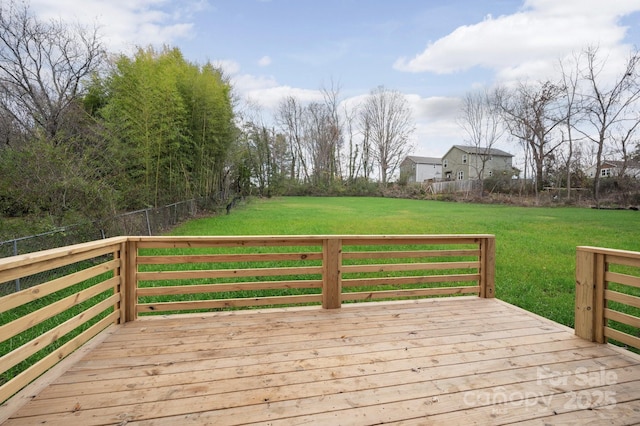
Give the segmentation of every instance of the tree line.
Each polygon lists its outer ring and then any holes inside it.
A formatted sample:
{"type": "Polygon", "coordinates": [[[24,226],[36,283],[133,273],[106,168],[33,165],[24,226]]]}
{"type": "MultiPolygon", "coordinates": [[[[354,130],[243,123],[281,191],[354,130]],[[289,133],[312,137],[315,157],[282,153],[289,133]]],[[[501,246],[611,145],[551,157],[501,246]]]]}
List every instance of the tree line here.
{"type": "MultiPolygon", "coordinates": [[[[292,95],[282,99],[272,117],[266,118],[262,110],[242,111],[229,76],[213,63],[198,64],[185,59],[178,47],[140,48],[133,54],[106,52],[97,29],[34,18],[26,2],[13,1],[0,5],[0,216],[49,216],[60,224],[111,216],[122,211],[157,206],[191,198],[212,198],[223,192],[241,195],[334,194],[373,195],[393,179],[400,163],[412,148],[410,142],[415,126],[407,100],[400,92],[379,86],[356,103],[342,99],[338,83],[320,89],[318,99],[307,103],[292,95]]],[[[486,150],[507,137],[524,152],[524,178],[534,180],[537,192],[547,186],[571,188],[584,179],[585,164],[595,163],[594,196],[599,199],[600,173],[604,159],[623,159],[623,169],[639,159],[638,126],[640,119],[639,54],[634,50],[620,69],[613,69],[597,48],[589,48],[558,64],[558,78],[532,82],[525,81],[466,94],[458,121],[467,134],[467,143],[486,150]]]]}
{"type": "Polygon", "coordinates": [[[640,140],[638,132],[640,123],[640,53],[634,48],[622,63],[613,63],[596,47],[590,46],[558,63],[556,77],[539,81],[519,81],[509,86],[502,85],[468,93],[464,98],[459,123],[466,133],[469,142],[480,150],[487,150],[505,137],[516,143],[524,154],[524,177],[534,180],[536,193],[546,187],[565,188],[570,198],[572,188],[590,185],[597,205],[600,201],[604,160],[618,160],[621,164],[619,175],[615,182],[624,193],[625,186],[637,188],[637,180],[625,173],[628,169],[640,167],[640,140]],[[589,179],[584,172],[590,166],[595,166],[594,179],[589,179]]]}
{"type": "Polygon", "coordinates": [[[124,210],[154,206],[199,196],[208,196],[220,189],[227,153],[235,137],[234,115],[230,84],[222,72],[211,64],[198,65],[185,60],[178,49],[140,49],[131,56],[104,52],[97,29],[69,25],[61,21],[41,22],[34,17],[26,4],[11,2],[0,6],[0,211],[7,216],[47,214],[59,218],[72,215],[67,219],[98,218],[124,210]]]}
{"type": "Polygon", "coordinates": [[[328,191],[360,185],[360,191],[370,191],[374,180],[388,181],[409,149],[408,141],[414,127],[408,103],[399,92],[379,87],[373,90],[358,110],[344,108],[337,86],[321,90],[322,100],[305,104],[293,96],[283,99],[273,120],[267,126],[259,115],[251,117],[238,112],[238,100],[224,71],[212,63],[198,64],[186,60],[178,48],[140,48],[132,55],[104,51],[98,30],[60,21],[39,21],[31,12],[27,3],[11,1],[0,6],[0,216],[48,215],[61,222],[104,217],[126,210],[157,206],[195,197],[212,197],[220,193],[273,195],[310,191],[328,191]]]}
{"type": "Polygon", "coordinates": [[[245,130],[239,147],[242,151],[243,164],[247,170],[244,187],[249,187],[253,179],[255,190],[261,195],[304,193],[329,193],[374,194],[379,186],[389,183],[401,161],[411,150],[410,138],[414,130],[413,118],[407,100],[400,92],[380,86],[372,90],[359,105],[348,105],[340,100],[340,89],[335,83],[329,88],[321,88],[322,100],[304,104],[295,96],[287,96],[279,102],[273,126],[265,125],[260,111],[244,121],[245,130]]]}

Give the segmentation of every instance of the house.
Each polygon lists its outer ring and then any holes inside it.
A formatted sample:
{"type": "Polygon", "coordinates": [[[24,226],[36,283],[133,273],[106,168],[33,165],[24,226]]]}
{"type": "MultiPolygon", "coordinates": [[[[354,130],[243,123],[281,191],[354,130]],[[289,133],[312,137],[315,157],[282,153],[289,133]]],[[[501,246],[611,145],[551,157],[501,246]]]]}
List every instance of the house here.
{"type": "MultiPolygon", "coordinates": [[[[623,166],[624,161],[608,160],[604,160],[601,165],[600,176],[604,178],[620,176],[623,166]]],[[[640,179],[640,163],[628,161],[626,166],[625,175],[640,179]]],[[[596,166],[595,164],[586,169],[585,173],[590,178],[595,178],[596,166]]]]}
{"type": "Polygon", "coordinates": [[[442,176],[442,161],[440,158],[413,156],[407,156],[400,165],[400,177],[407,177],[407,183],[420,183],[431,180],[441,180],[442,176]]]}
{"type": "Polygon", "coordinates": [[[510,177],[513,173],[512,161],[513,155],[507,152],[494,148],[486,148],[474,146],[454,145],[449,150],[444,156],[442,160],[442,175],[445,180],[471,180],[484,179],[501,174],[508,174],[510,177]]]}

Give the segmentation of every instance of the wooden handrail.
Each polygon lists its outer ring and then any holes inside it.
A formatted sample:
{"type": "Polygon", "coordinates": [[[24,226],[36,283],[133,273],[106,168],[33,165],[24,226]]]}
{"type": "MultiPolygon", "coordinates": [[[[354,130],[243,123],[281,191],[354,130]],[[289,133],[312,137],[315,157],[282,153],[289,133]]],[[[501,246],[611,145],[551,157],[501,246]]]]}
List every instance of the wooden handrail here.
{"type": "Polygon", "coordinates": [[[301,236],[129,237],[129,283],[135,282],[136,292],[128,288],[126,321],[135,319],[138,314],[167,311],[192,310],[283,304],[320,303],[327,309],[339,308],[342,302],[383,298],[419,297],[475,293],[482,297],[493,297],[495,284],[495,236],[483,235],[323,235],[301,236]],[[273,288],[318,288],[318,293],[300,295],[278,296],[258,296],[247,299],[214,298],[177,302],[138,302],[135,298],[183,293],[214,293],[220,288],[225,290],[258,290],[270,288],[266,276],[283,276],[287,281],[276,281],[273,288]],[[276,261],[299,259],[305,266],[266,268],[246,266],[240,269],[223,265],[242,262],[248,265],[265,260],[276,261]],[[263,253],[259,255],[232,251],[248,247],[288,249],[271,255],[263,253]],[[205,263],[212,266],[191,270],[182,270],[174,266],[168,270],[158,265],[205,263]],[[156,285],[160,281],[171,282],[192,281],[196,279],[209,279],[214,283],[195,285],[156,285]],[[378,291],[370,289],[378,285],[412,286],[421,288],[378,291]],[[476,281],[478,286],[462,285],[433,288],[434,283],[464,282],[476,281]],[[233,277],[248,277],[254,281],[232,284],[224,280],[233,277]],[[426,247],[453,246],[458,250],[442,249],[426,250],[426,247]],[[134,255],[142,250],[153,251],[154,255],[134,255]],[[447,258],[469,258],[465,261],[447,262],[447,258]],[[365,287],[363,292],[352,291],[354,287],[365,287]],[[361,251],[361,247],[370,247],[373,251],[361,251]],[[387,247],[406,247],[395,251],[387,247]],[[292,275],[301,276],[295,279],[285,278],[292,275]],[[308,260],[321,260],[311,265],[308,260]],[[175,250],[182,250],[181,255],[176,255],[175,250]],[[404,259],[407,263],[399,264],[399,259],[404,259]],[[202,255],[202,250],[211,252],[202,255]],[[472,271],[465,274],[461,270],[472,271]],[[351,275],[345,279],[344,273],[351,275]]]}
{"type": "Polygon", "coordinates": [[[582,246],[577,248],[576,267],[575,334],[582,338],[599,343],[605,343],[610,339],[640,350],[640,338],[637,333],[640,328],[640,296],[640,264],[640,252],[582,246]],[[613,328],[609,321],[615,321],[620,326],[613,328]]]}

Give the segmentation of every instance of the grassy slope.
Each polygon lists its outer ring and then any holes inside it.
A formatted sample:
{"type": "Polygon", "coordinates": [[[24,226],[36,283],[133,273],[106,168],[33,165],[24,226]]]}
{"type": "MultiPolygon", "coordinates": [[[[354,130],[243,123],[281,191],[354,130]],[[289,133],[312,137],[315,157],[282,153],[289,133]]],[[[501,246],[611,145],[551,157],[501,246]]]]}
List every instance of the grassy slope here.
{"type": "Polygon", "coordinates": [[[479,205],[413,200],[374,198],[333,198],[291,197],[266,200],[256,200],[232,211],[231,215],[191,221],[174,230],[173,235],[327,234],[431,234],[454,233],[489,233],[497,235],[497,297],[564,324],[574,326],[575,247],[581,244],[640,251],[640,213],[632,211],[610,211],[570,208],[525,208],[496,205],[479,205]]]}

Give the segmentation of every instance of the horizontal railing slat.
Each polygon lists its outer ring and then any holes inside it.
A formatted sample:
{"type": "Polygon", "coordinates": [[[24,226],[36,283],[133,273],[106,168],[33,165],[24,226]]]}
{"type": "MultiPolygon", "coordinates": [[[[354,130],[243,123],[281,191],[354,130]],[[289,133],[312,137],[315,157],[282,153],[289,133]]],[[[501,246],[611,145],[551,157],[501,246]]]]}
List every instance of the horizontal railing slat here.
{"type": "Polygon", "coordinates": [[[389,251],[363,251],[343,252],[342,256],[343,260],[350,259],[377,259],[398,258],[396,259],[409,258],[446,257],[461,257],[472,256],[476,257],[480,256],[480,251],[475,249],[468,249],[466,250],[441,250],[389,251]]]}
{"type": "Polygon", "coordinates": [[[605,300],[613,301],[632,306],[640,309],[640,297],[635,296],[622,293],[611,290],[605,290],[604,293],[605,300]]]}
{"type": "Polygon", "coordinates": [[[423,276],[401,277],[366,278],[357,278],[343,279],[342,282],[343,287],[371,286],[388,285],[402,285],[423,284],[434,283],[457,282],[475,281],[479,280],[479,274],[457,274],[453,275],[435,275],[423,276]]]}
{"type": "Polygon", "coordinates": [[[61,337],[72,331],[101,313],[116,303],[120,301],[120,294],[115,294],[110,297],[73,317],[61,324],[40,335],[16,349],[6,354],[0,358],[0,364],[6,370],[25,360],[32,355],[58,340],[61,337]]]}
{"type": "Polygon", "coordinates": [[[357,246],[380,245],[448,245],[457,244],[461,245],[468,244],[478,244],[482,238],[492,238],[492,235],[467,235],[461,234],[459,235],[404,235],[382,236],[342,236],[342,242],[343,246],[357,246]]]}
{"type": "Polygon", "coordinates": [[[129,237],[129,241],[134,241],[139,248],[156,248],[160,249],[179,248],[205,248],[228,247],[285,246],[308,246],[313,247],[321,246],[323,238],[315,236],[217,236],[215,237],[129,237]]]}
{"type": "Polygon", "coordinates": [[[316,252],[311,252],[307,253],[269,253],[247,254],[227,254],[205,255],[185,255],[179,256],[175,255],[157,256],[137,256],[137,264],[181,264],[194,263],[249,262],[286,261],[317,260],[322,260],[322,253],[316,252]]]}
{"type": "Polygon", "coordinates": [[[419,289],[391,290],[364,292],[346,292],[342,294],[342,300],[345,301],[370,300],[396,298],[403,297],[417,297],[466,294],[477,293],[479,292],[479,286],[463,286],[461,287],[446,287],[419,289]]]}
{"type": "Polygon", "coordinates": [[[100,264],[47,282],[0,298],[0,313],[5,312],[16,307],[42,298],[46,296],[107,272],[112,271],[121,266],[121,259],[113,259],[100,264]]]}
{"type": "Polygon", "coordinates": [[[609,282],[617,283],[626,285],[638,288],[640,288],[640,277],[636,276],[607,271],[605,274],[605,280],[609,282]]]}
{"type": "Polygon", "coordinates": [[[319,294],[305,295],[281,296],[263,297],[224,299],[220,299],[201,301],[171,302],[151,303],[141,303],[137,305],[138,312],[158,312],[175,311],[192,310],[215,309],[253,306],[282,305],[308,303],[320,303],[322,296],[319,294]]]}
{"type": "Polygon", "coordinates": [[[386,264],[360,265],[343,265],[342,270],[343,274],[350,273],[390,272],[429,270],[446,270],[463,269],[480,268],[480,262],[435,262],[433,263],[418,263],[398,264],[400,263],[386,264]]]}
{"type": "Polygon", "coordinates": [[[322,280],[293,280],[291,281],[268,281],[218,284],[195,285],[177,286],[145,287],[138,288],[137,293],[138,297],[149,296],[156,296],[211,293],[222,292],[245,291],[259,290],[282,289],[322,288],[322,280]]]}
{"type": "Polygon", "coordinates": [[[636,267],[640,267],[640,258],[636,257],[625,257],[620,255],[612,254],[608,254],[605,259],[607,263],[627,266],[636,267]]]}
{"type": "Polygon", "coordinates": [[[3,263],[3,259],[0,259],[0,273],[2,273],[2,281],[5,282],[65,266],[106,255],[112,254],[120,249],[120,244],[115,245],[107,245],[95,247],[92,244],[90,250],[74,250],[72,246],[66,250],[53,249],[61,257],[41,256],[37,253],[30,255],[25,255],[15,256],[19,259],[10,258],[3,263]]]}
{"type": "Polygon", "coordinates": [[[604,333],[605,337],[613,339],[625,344],[636,348],[640,348],[640,338],[636,337],[612,328],[608,327],[604,327],[604,333]]]}
{"type": "Polygon", "coordinates": [[[604,309],[605,318],[635,327],[640,328],[640,318],[621,312],[607,308],[604,309]]]}
{"type": "Polygon", "coordinates": [[[70,308],[90,299],[99,294],[111,289],[120,283],[120,277],[114,277],[67,297],[21,317],[0,327],[0,342],[4,341],[30,328],[39,324],[48,319],[65,311],[70,308]]]}
{"type": "Polygon", "coordinates": [[[318,266],[312,266],[310,267],[269,268],[235,269],[201,270],[176,271],[137,272],[137,277],[139,281],[161,280],[180,280],[226,278],[241,277],[266,276],[308,275],[313,274],[322,274],[322,267],[318,266]]]}

